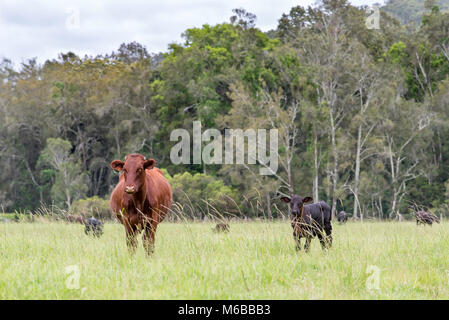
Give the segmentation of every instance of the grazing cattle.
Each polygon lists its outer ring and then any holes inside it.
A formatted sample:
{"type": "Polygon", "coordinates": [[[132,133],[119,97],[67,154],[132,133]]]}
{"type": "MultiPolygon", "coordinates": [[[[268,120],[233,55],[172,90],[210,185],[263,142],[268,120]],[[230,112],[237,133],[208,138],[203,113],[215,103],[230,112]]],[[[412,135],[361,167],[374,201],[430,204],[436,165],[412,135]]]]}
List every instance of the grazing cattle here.
{"type": "Polygon", "coordinates": [[[344,211],[340,211],[337,216],[337,219],[340,224],[346,223],[348,219],[349,214],[344,211]]]}
{"type": "Polygon", "coordinates": [[[213,230],[213,231],[218,233],[223,232],[228,232],[230,231],[230,227],[229,224],[225,223],[220,223],[218,224],[217,224],[213,230]]]}
{"type": "Polygon", "coordinates": [[[125,161],[117,160],[112,161],[110,165],[115,171],[122,172],[118,183],[111,195],[110,202],[110,208],[116,215],[119,221],[124,225],[127,238],[127,245],[131,253],[134,252],[137,246],[137,241],[136,237],[139,232],[143,230],[143,244],[146,251],[149,255],[153,252],[154,248],[155,235],[157,226],[165,217],[172,204],[172,190],[170,185],[160,169],[154,167],[156,161],[152,159],[146,159],[143,155],[137,154],[130,154],[125,157],[125,161]]]}
{"type": "Polygon", "coordinates": [[[311,204],[304,204],[314,200],[310,197],[303,198],[298,195],[293,195],[293,197],[281,197],[282,201],[290,204],[291,211],[293,216],[292,221],[293,234],[296,244],[296,249],[301,251],[301,237],[306,239],[304,247],[305,251],[309,251],[311,239],[316,236],[319,238],[323,250],[332,246],[332,240],[331,209],[329,205],[323,201],[311,204]]]}
{"type": "Polygon", "coordinates": [[[428,224],[432,225],[434,221],[435,222],[439,223],[439,218],[430,213],[423,211],[419,211],[415,213],[417,226],[418,225],[421,223],[422,224],[428,224]]]}
{"type": "Polygon", "coordinates": [[[85,219],[84,217],[80,215],[76,215],[68,214],[66,217],[67,221],[73,223],[78,223],[83,224],[85,223],[85,219]]]}
{"type": "Polygon", "coordinates": [[[95,218],[88,218],[85,224],[85,234],[88,235],[92,235],[96,237],[100,237],[103,233],[103,223],[98,220],[95,218]]]}

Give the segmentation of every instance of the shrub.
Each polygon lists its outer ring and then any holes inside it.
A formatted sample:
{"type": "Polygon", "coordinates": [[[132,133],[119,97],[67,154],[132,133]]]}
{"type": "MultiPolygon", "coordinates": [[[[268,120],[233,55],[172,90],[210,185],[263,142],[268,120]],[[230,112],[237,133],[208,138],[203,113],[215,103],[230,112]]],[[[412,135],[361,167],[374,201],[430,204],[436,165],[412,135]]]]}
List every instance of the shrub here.
{"type": "Polygon", "coordinates": [[[239,209],[236,204],[232,199],[236,199],[236,191],[232,188],[225,185],[223,181],[215,177],[201,173],[191,174],[187,172],[170,176],[166,170],[163,170],[164,175],[172,186],[173,192],[174,202],[179,204],[183,207],[182,214],[190,218],[218,217],[220,218],[237,213],[239,209]]]}
{"type": "Polygon", "coordinates": [[[75,200],[77,201],[73,202],[69,211],[72,214],[76,214],[81,215],[85,217],[89,217],[92,216],[101,219],[112,219],[112,215],[109,208],[109,201],[104,199],[96,196],[90,198],[75,200]]]}

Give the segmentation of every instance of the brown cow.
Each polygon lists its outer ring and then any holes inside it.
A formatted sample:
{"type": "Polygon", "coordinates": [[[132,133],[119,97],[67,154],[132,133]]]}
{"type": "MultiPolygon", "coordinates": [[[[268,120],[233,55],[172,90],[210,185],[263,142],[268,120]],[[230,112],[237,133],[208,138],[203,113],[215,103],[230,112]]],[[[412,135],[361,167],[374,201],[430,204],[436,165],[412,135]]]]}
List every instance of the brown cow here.
{"type": "Polygon", "coordinates": [[[85,223],[85,219],[84,217],[80,215],[76,215],[68,214],[66,217],[67,221],[73,223],[78,223],[83,224],[85,223]]]}
{"type": "Polygon", "coordinates": [[[134,252],[137,246],[137,241],[136,237],[139,232],[143,230],[143,244],[145,249],[148,254],[152,253],[154,249],[154,242],[157,225],[164,219],[172,204],[172,190],[170,185],[163,175],[162,171],[154,167],[156,161],[152,159],[145,159],[145,157],[139,154],[130,154],[125,157],[125,162],[118,160],[111,161],[110,167],[116,171],[122,172],[118,183],[111,195],[110,200],[110,208],[116,215],[118,219],[125,227],[127,238],[127,245],[131,253],[134,252]]]}
{"type": "Polygon", "coordinates": [[[228,223],[218,223],[215,227],[214,229],[213,227],[213,231],[217,233],[224,232],[228,232],[230,231],[230,227],[228,223]]]}

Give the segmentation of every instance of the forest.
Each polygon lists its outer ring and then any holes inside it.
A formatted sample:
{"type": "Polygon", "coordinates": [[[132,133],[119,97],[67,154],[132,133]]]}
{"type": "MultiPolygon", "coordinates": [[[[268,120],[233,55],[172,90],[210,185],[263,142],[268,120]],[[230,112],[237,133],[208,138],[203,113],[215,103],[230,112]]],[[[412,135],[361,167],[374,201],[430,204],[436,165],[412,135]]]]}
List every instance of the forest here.
{"type": "Polygon", "coordinates": [[[406,1],[413,12],[406,17],[394,14],[402,11],[405,1],[391,0],[380,11],[379,29],[367,28],[365,7],[354,7],[346,0],[322,0],[310,7],[296,6],[281,16],[276,29],[264,32],[257,27],[257,17],[243,8],[234,9],[228,22],[187,29],[183,34],[183,43],[172,43],[166,52],[154,53],[141,43],[123,43],[116,51],[96,56],[79,56],[73,52],[62,53],[56,58],[39,65],[35,57],[16,67],[12,61],[5,58],[0,63],[0,211],[5,212],[35,212],[44,206],[55,206],[69,211],[95,204],[107,207],[109,196],[120,176],[109,167],[110,162],[132,153],[139,153],[155,159],[158,167],[164,171],[173,188],[175,201],[186,208],[186,216],[199,219],[214,210],[224,215],[253,218],[258,217],[279,218],[286,208],[278,201],[279,193],[295,193],[326,201],[335,213],[343,209],[355,218],[400,220],[410,218],[417,206],[449,218],[449,39],[449,4],[445,1],[421,1],[422,7],[414,11],[412,7],[418,1],[406,1]],[[175,143],[170,141],[170,133],[179,127],[191,131],[193,121],[201,121],[204,128],[279,129],[279,168],[276,175],[258,175],[259,165],[175,165],[170,160],[170,151],[175,143]]]}

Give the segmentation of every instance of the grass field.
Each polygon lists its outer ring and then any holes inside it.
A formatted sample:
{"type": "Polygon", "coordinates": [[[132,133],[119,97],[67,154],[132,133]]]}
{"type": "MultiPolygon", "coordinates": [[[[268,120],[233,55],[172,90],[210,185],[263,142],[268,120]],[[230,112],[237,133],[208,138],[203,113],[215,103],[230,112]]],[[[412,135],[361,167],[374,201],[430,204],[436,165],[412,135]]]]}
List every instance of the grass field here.
{"type": "Polygon", "coordinates": [[[82,225],[59,223],[18,223],[0,224],[0,299],[449,299],[449,224],[417,227],[413,222],[395,223],[350,223],[340,226],[334,222],[334,246],[329,252],[323,252],[317,239],[313,239],[310,253],[296,252],[289,222],[252,222],[231,224],[231,232],[227,234],[212,233],[213,224],[201,223],[162,223],[158,229],[155,254],[150,258],[146,257],[139,238],[139,248],[135,256],[130,256],[126,249],[123,226],[111,223],[105,225],[105,234],[99,239],[91,239],[84,234],[82,225]]]}

